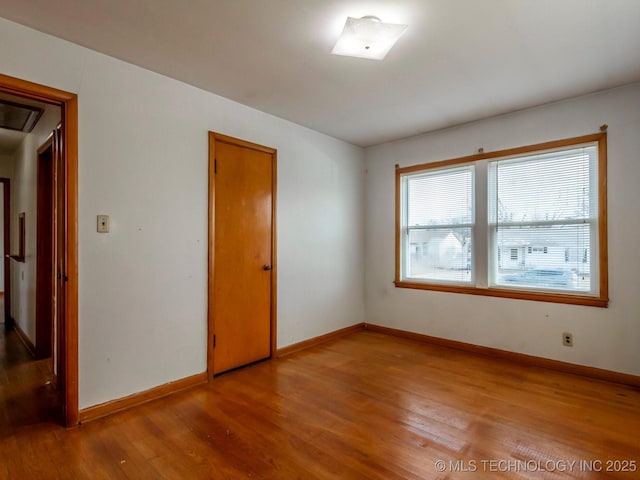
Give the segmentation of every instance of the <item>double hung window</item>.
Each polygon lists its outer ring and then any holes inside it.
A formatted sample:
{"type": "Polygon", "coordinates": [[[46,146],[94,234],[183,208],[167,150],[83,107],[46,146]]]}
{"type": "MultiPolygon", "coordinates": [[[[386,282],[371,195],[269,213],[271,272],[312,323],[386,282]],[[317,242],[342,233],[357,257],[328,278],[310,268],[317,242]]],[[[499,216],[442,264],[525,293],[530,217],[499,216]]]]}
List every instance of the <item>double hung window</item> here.
{"type": "Polygon", "coordinates": [[[474,223],[474,202],[473,198],[474,166],[468,166],[429,170],[404,177],[403,181],[406,194],[405,222],[406,274],[407,278],[468,284],[472,283],[471,270],[472,250],[474,223]]]}
{"type": "Polygon", "coordinates": [[[481,153],[468,157],[396,169],[397,206],[396,257],[396,286],[601,306],[606,306],[608,298],[606,252],[606,132],[598,134],[491,153],[481,153]]]}

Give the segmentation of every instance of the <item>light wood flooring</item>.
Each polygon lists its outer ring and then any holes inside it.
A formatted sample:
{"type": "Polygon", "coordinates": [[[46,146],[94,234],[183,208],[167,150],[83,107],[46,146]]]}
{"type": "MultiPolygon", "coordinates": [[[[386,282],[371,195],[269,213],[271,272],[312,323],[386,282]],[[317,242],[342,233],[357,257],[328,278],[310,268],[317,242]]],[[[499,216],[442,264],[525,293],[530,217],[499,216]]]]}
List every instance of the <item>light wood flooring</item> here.
{"type": "MultiPolygon", "coordinates": [[[[264,362],[217,377],[212,383],[68,430],[58,426],[46,415],[29,418],[28,400],[6,398],[9,390],[0,390],[0,479],[234,479],[238,478],[301,479],[339,479],[614,478],[629,479],[640,478],[640,472],[605,471],[612,461],[640,462],[640,392],[636,389],[491,358],[364,331],[275,360],[264,362]]],[[[15,367],[3,365],[0,378],[15,367]]],[[[610,464],[611,470],[622,470],[623,464],[610,464]]]]}

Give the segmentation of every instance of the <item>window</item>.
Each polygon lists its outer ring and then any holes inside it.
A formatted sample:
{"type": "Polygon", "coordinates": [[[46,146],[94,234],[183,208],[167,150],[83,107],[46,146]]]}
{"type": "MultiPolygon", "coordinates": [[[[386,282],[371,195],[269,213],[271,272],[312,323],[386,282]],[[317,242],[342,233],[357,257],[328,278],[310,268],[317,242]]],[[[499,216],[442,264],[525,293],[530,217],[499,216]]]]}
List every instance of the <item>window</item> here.
{"type": "Polygon", "coordinates": [[[396,259],[396,286],[599,306],[606,306],[608,301],[606,253],[606,134],[604,130],[598,134],[491,153],[481,153],[469,157],[396,169],[397,206],[396,259]]]}
{"type": "Polygon", "coordinates": [[[523,259],[518,265],[490,262],[490,285],[531,289],[559,290],[577,293],[598,293],[593,289],[596,285],[597,271],[591,269],[591,262],[570,262],[566,255],[567,250],[576,257],[597,237],[597,146],[589,144],[578,147],[494,160],[488,163],[489,193],[488,202],[490,241],[490,250],[513,245],[531,245],[528,251],[532,254],[523,259]]]}
{"type": "Polygon", "coordinates": [[[406,277],[420,280],[471,283],[470,269],[471,250],[474,222],[473,195],[473,167],[438,169],[403,178],[406,195],[406,249],[409,253],[405,259],[404,271],[406,277]]]}

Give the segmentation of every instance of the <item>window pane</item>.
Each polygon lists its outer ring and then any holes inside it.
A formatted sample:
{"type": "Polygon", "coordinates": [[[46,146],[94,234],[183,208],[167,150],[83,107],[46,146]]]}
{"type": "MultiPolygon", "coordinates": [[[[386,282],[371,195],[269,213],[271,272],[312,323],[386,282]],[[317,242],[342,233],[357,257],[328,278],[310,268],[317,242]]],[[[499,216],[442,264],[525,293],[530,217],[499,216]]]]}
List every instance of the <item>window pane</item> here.
{"type": "Polygon", "coordinates": [[[537,222],[570,220],[595,218],[597,210],[597,204],[590,180],[592,176],[593,160],[596,154],[596,147],[586,147],[559,152],[555,152],[522,158],[493,162],[491,166],[490,202],[489,207],[491,223],[537,222]]]}
{"type": "Polygon", "coordinates": [[[408,197],[408,226],[425,226],[469,224],[473,223],[473,167],[452,169],[436,171],[430,173],[412,176],[407,179],[408,197]]]}
{"type": "Polygon", "coordinates": [[[471,282],[471,276],[472,228],[436,228],[433,229],[409,230],[409,236],[407,262],[407,277],[415,279],[432,280],[446,282],[471,282]]]}
{"type": "Polygon", "coordinates": [[[495,249],[493,257],[497,263],[494,276],[496,285],[507,286],[519,286],[528,288],[569,290],[579,292],[589,292],[592,288],[590,253],[591,245],[590,224],[577,224],[573,225],[497,227],[495,235],[496,236],[495,249]]]}

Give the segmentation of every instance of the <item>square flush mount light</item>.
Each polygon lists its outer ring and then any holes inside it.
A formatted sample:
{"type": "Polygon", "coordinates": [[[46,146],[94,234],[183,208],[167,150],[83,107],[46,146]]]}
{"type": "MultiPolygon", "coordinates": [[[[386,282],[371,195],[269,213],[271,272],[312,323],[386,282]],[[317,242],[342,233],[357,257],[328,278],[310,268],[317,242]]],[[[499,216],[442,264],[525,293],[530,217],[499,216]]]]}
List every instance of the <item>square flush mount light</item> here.
{"type": "Polygon", "coordinates": [[[407,28],[407,25],[386,23],[382,22],[378,17],[372,16],[366,16],[359,18],[348,17],[341,35],[332,51],[332,54],[378,60],[382,60],[407,28]]]}

